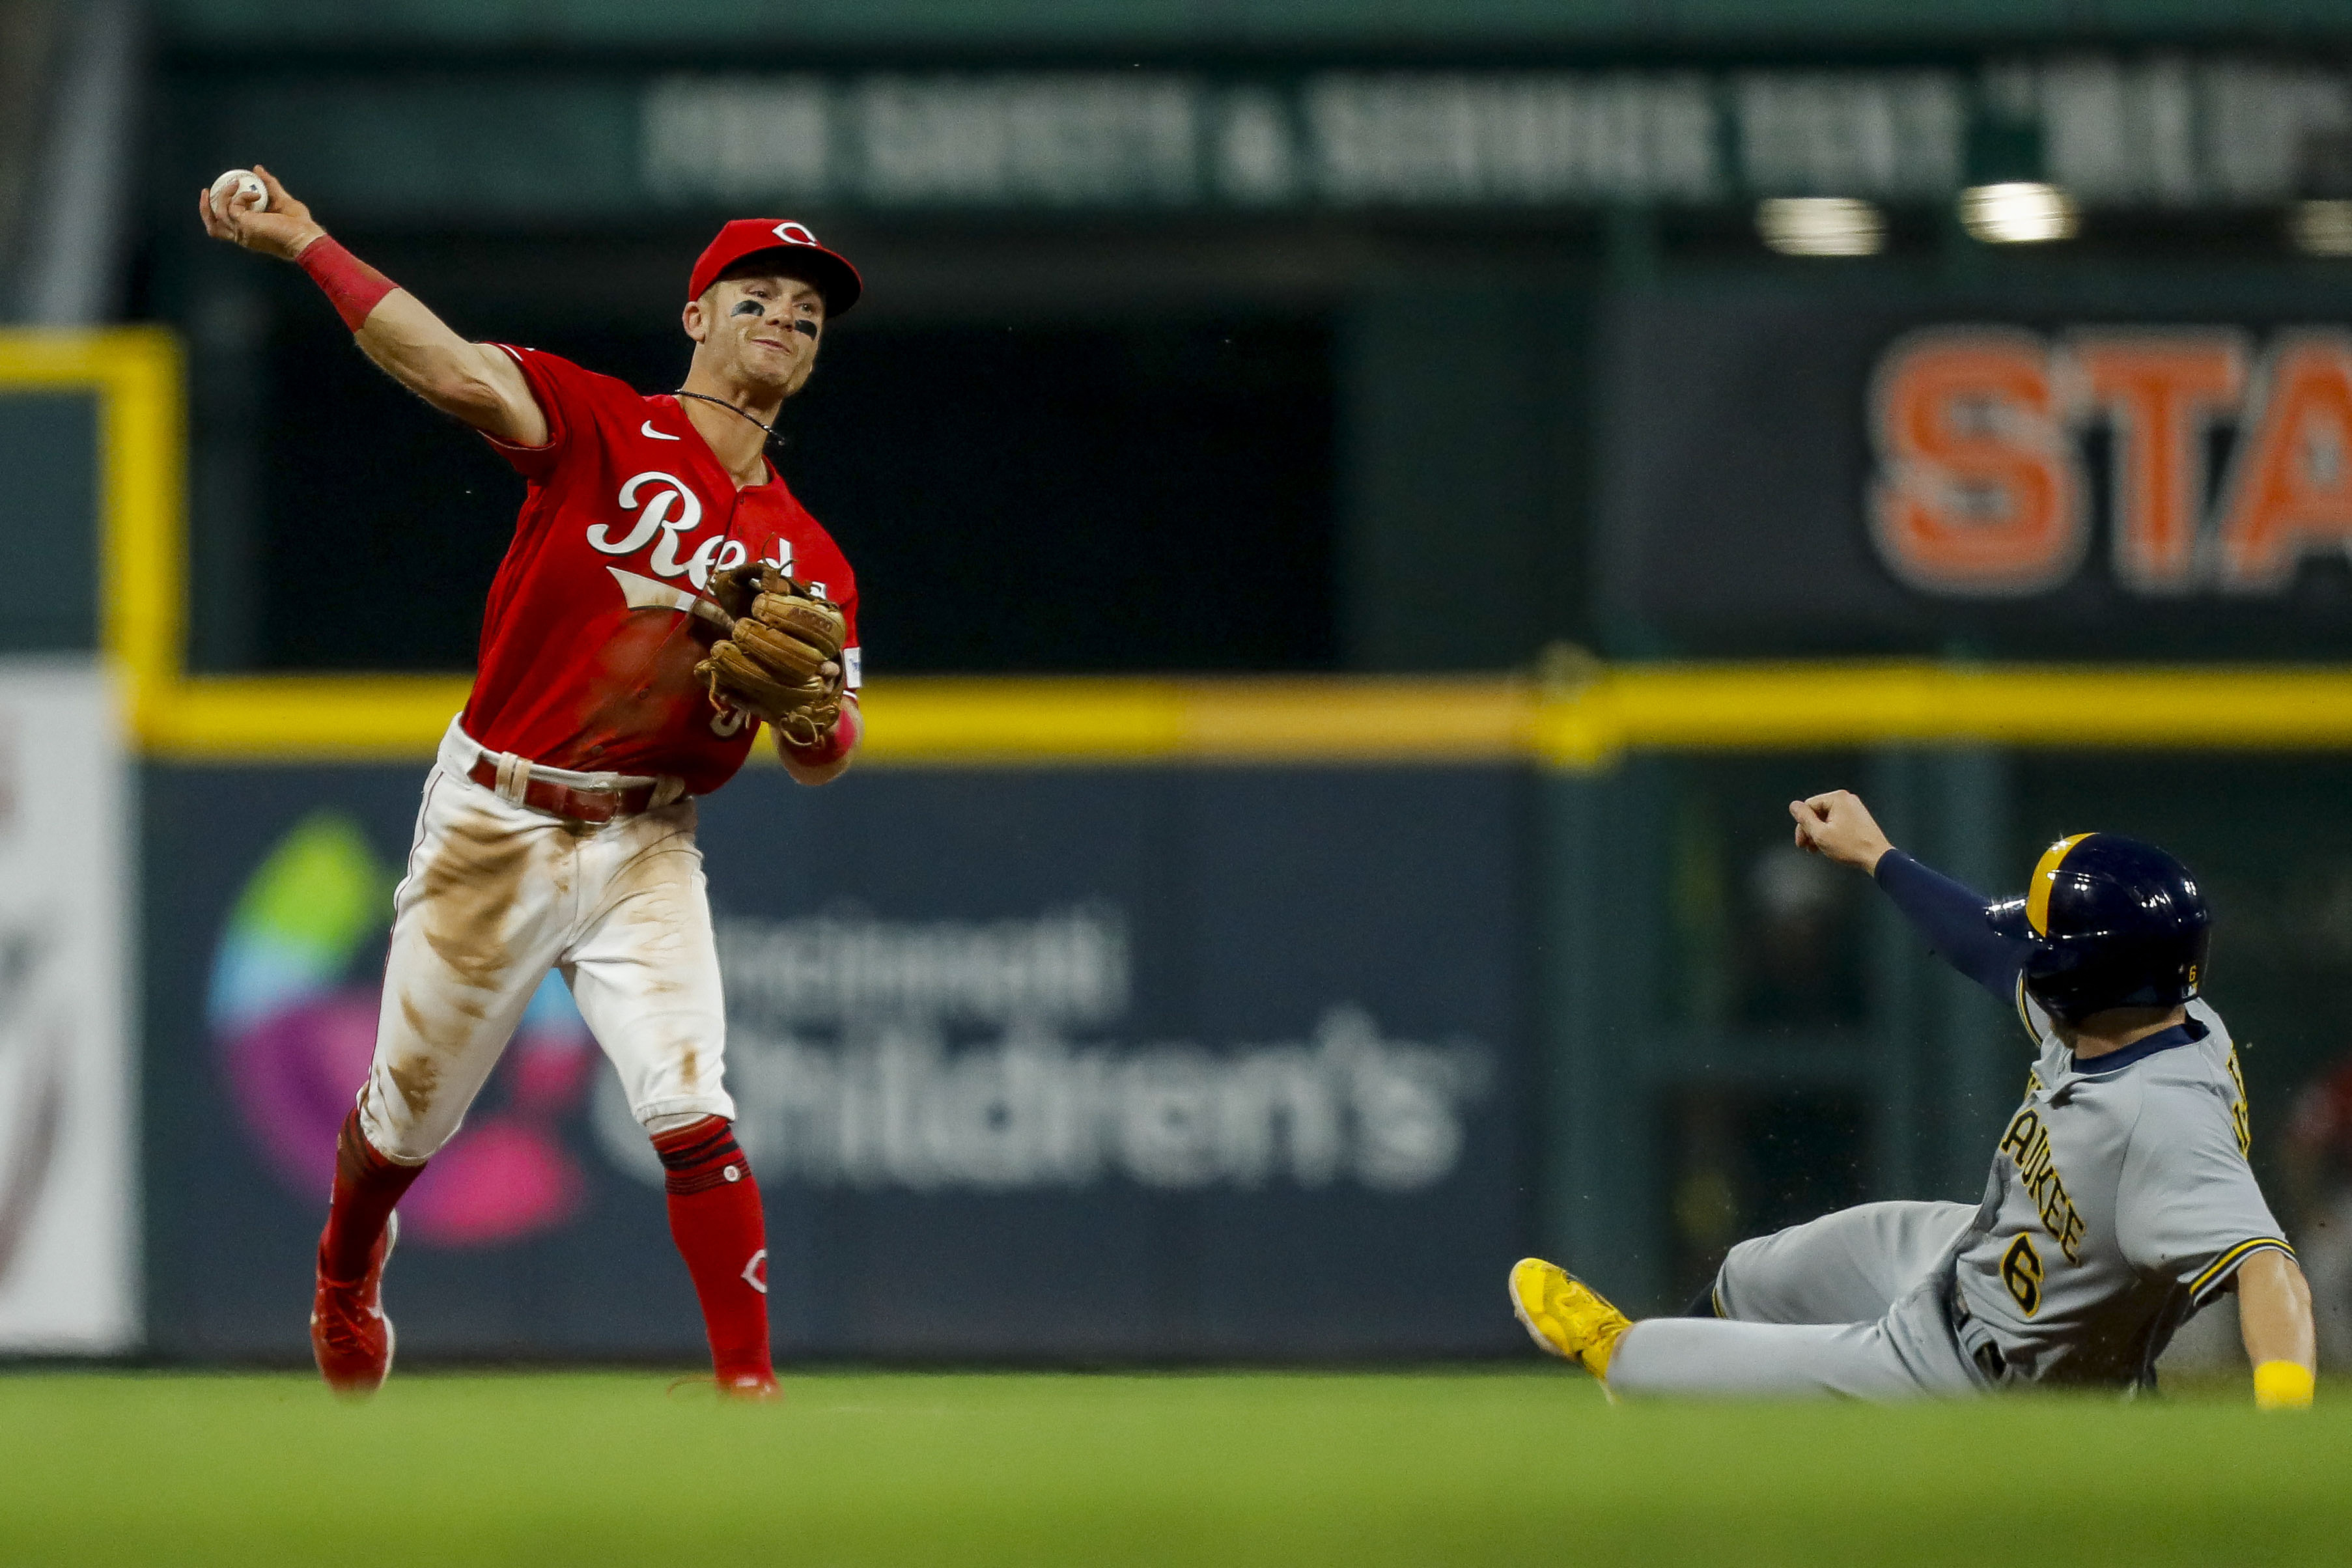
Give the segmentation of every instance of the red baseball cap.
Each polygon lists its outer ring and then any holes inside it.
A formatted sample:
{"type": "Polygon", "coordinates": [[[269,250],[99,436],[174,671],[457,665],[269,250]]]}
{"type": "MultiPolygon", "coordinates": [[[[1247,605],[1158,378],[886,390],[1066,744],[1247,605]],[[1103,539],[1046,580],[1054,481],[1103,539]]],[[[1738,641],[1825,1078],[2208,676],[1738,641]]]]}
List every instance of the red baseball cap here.
{"type": "Polygon", "coordinates": [[[744,258],[765,252],[777,252],[778,271],[813,282],[824,297],[828,319],[845,315],[858,300],[864,288],[858,272],[845,258],[821,245],[808,226],[793,219],[748,218],[729,221],[698,259],[690,276],[688,300],[698,300],[727,268],[744,258]]]}

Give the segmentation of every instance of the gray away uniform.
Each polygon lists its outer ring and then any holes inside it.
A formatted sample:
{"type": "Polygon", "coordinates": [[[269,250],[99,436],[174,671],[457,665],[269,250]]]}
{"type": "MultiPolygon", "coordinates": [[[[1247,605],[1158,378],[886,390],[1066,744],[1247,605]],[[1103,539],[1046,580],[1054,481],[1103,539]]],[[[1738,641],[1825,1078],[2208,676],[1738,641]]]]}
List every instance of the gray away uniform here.
{"type": "Polygon", "coordinates": [[[2246,1110],[2232,1043],[2217,1013],[2200,999],[2188,1004],[2189,1023],[2079,1066],[2019,979],[2011,982],[2021,1017],[2041,1049],[2022,1103],[2003,1131],[1981,1205],[1903,1201],[1860,1205],[1734,1247],[1717,1279],[1717,1319],[1643,1319],[1617,1342],[1607,1381],[1621,1394],[1842,1395],[1879,1400],[1961,1394],[2027,1382],[2121,1386],[2152,1382],[2154,1363],[2178,1327],[2226,1286],[2247,1256],[2269,1247],[2291,1254],[2246,1163],[2246,1110]]]}

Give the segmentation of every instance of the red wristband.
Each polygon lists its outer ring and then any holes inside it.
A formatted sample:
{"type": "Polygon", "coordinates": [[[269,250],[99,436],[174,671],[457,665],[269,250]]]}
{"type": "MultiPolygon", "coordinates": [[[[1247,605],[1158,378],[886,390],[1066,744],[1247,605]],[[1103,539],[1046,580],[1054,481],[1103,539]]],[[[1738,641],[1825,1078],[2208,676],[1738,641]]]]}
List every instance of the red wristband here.
{"type": "Polygon", "coordinates": [[[297,262],[328,297],[348,329],[356,334],[377,304],[398,287],[373,267],[358,259],[331,237],[322,234],[301,251],[297,262]]]}

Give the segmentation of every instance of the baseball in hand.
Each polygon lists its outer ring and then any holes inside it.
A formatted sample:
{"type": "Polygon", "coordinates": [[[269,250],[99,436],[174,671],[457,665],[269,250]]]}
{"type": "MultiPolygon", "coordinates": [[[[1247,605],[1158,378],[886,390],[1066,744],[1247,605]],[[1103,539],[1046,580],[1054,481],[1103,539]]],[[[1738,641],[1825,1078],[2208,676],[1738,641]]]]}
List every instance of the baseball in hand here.
{"type": "Polygon", "coordinates": [[[233,169],[221,174],[210,186],[210,204],[215,217],[225,217],[232,203],[241,196],[252,197],[250,210],[256,212],[268,211],[268,202],[266,188],[261,180],[249,170],[233,169]]]}

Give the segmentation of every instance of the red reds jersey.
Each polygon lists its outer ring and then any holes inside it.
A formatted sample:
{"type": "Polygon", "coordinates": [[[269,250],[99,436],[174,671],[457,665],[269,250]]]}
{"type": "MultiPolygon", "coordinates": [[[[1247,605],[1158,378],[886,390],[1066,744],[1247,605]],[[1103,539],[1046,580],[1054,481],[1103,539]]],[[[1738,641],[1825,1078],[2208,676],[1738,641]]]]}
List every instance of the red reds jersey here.
{"type": "Polygon", "coordinates": [[[539,351],[501,346],[518,361],[549,424],[550,441],[538,448],[490,443],[530,483],[513,540],[488,594],[475,681],[461,723],[481,745],[564,770],[681,776],[689,794],[707,794],[727,782],[746,759],[759,724],[741,713],[719,714],[691,670],[721,633],[704,591],[715,572],[747,562],[769,562],[819,587],[847,616],[846,681],[854,689],[860,678],[855,578],[838,547],[769,467],[767,482],[740,489],[670,395],[643,396],[622,382],[539,351]]]}

